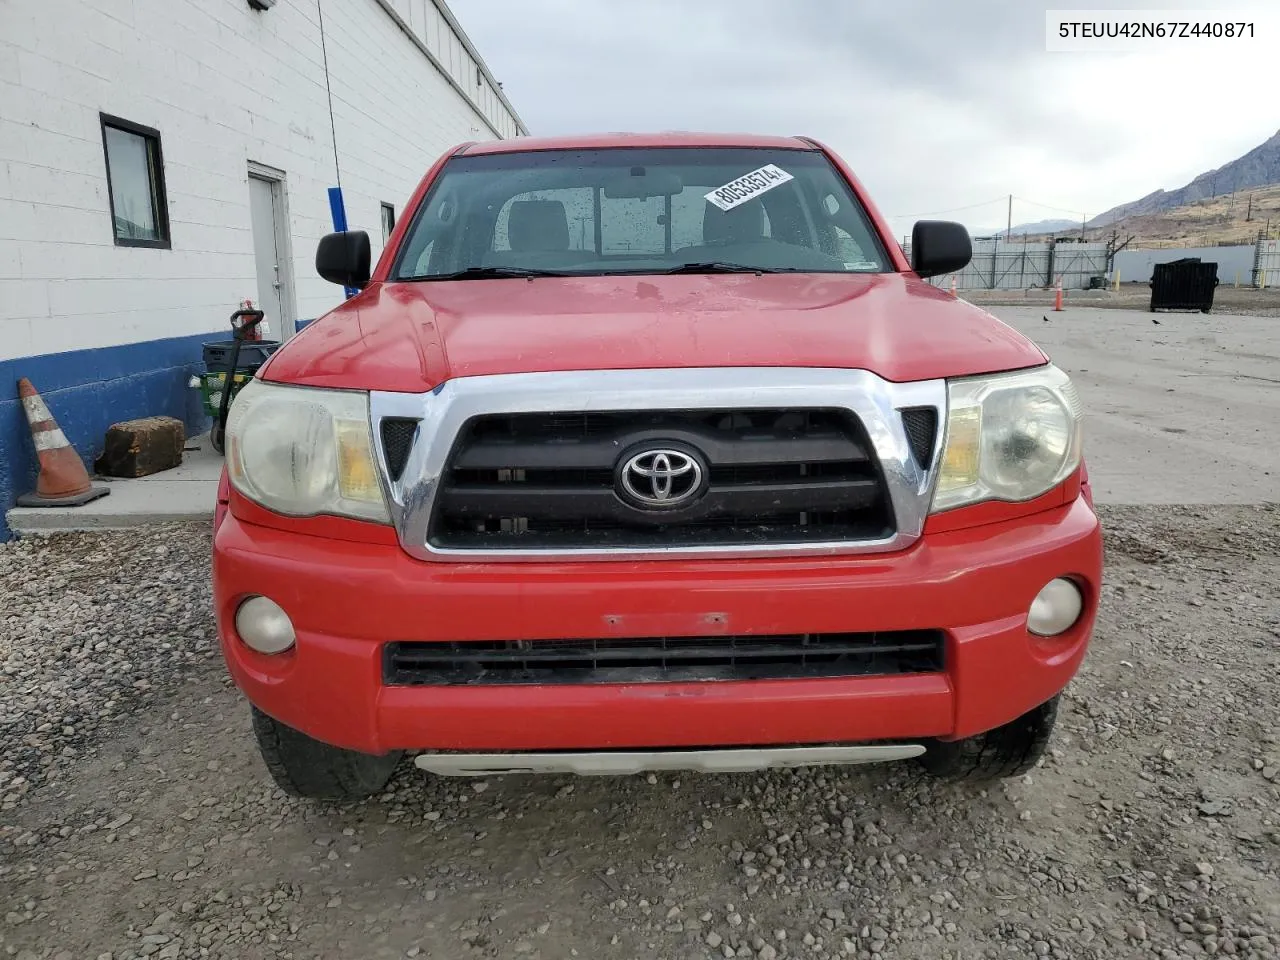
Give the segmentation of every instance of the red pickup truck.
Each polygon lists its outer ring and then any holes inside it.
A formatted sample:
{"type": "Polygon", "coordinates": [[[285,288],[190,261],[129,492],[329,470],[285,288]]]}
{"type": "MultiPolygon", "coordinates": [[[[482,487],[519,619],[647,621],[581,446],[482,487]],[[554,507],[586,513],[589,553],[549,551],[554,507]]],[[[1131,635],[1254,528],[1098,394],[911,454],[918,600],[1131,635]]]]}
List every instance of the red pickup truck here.
{"type": "Polygon", "coordinates": [[[1082,459],[1081,409],[1071,382],[1034,344],[983,311],[922,280],[963,269],[972,249],[962,226],[933,220],[915,225],[909,261],[851,171],[829,148],[806,138],[667,134],[514,140],[458,146],[427,172],[372,270],[369,237],[358,230],[324,237],[315,257],[320,276],[359,291],[281,348],[235,399],[226,431],[226,471],[215,523],[213,581],[220,643],[232,676],[253,705],[253,726],[269,771],[283,788],[302,796],[351,797],[381,791],[406,752],[432,773],[720,771],[917,758],[935,775],[986,778],[1022,773],[1044,752],[1060,693],[1084,658],[1095,617],[1102,566],[1101,536],[1082,459]]]}

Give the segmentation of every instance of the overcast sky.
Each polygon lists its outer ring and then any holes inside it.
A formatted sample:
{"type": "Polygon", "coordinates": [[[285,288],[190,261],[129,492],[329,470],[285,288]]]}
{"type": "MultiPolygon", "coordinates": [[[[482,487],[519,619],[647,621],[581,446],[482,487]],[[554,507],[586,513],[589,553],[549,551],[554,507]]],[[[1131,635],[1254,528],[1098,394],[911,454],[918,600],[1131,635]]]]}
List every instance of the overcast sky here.
{"type": "Polygon", "coordinates": [[[848,159],[900,236],[918,215],[943,215],[979,228],[1004,226],[1006,194],[1047,206],[1014,200],[1014,223],[1097,213],[1160,188],[1175,189],[1202,171],[1230,161],[1275,133],[1280,124],[1272,93],[1280,35],[1233,42],[1149,41],[1149,48],[1133,53],[1048,53],[1045,48],[1045,8],[1220,10],[1246,21],[1277,5],[1274,0],[1053,3],[1001,0],[448,0],[454,12],[533,134],[671,129],[804,134],[823,140],[848,159]]]}

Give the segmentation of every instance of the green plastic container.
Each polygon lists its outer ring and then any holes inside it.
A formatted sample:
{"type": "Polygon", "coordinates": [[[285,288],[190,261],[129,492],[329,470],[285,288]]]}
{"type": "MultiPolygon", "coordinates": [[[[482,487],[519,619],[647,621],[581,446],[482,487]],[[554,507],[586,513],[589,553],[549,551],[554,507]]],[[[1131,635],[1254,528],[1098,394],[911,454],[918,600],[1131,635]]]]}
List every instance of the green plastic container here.
{"type": "MultiPolygon", "coordinates": [[[[198,374],[200,394],[205,412],[210,416],[216,418],[219,413],[222,395],[227,375],[223,372],[198,374]]],[[[236,395],[246,382],[253,378],[253,372],[236,372],[232,385],[231,400],[234,401],[236,395]]]]}

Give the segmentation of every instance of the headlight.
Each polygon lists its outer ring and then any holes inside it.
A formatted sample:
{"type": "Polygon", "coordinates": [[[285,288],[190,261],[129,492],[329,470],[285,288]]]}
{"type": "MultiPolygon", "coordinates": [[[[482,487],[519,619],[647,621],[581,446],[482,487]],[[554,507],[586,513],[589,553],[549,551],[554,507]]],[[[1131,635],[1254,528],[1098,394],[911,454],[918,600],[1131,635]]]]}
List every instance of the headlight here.
{"type": "Polygon", "coordinates": [[[1078,397],[1067,375],[1049,364],[1031,371],[950,381],[948,385],[948,413],[944,446],[933,504],[934,512],[987,500],[1024,501],[1042,495],[1067,478],[1079,466],[1082,448],[1081,413],[1078,397]]]}
{"type": "Polygon", "coordinates": [[[270,384],[255,379],[243,387],[232,405],[226,429],[226,460],[230,480],[239,493],[272,511],[293,516],[332,514],[387,523],[389,518],[373,454],[369,422],[368,395],[362,392],[325,390],[270,384]]]}

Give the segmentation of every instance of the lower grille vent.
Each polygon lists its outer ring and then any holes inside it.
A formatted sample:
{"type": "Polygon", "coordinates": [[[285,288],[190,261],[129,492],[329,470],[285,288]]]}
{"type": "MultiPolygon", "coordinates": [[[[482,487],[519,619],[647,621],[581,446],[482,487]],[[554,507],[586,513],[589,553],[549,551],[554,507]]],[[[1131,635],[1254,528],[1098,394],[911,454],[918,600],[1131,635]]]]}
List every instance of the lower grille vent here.
{"type": "Polygon", "coordinates": [[[384,682],[389,685],[478,685],[632,683],[837,677],[939,672],[943,669],[944,634],[936,629],[894,632],[572,640],[465,642],[391,642],[384,647],[384,682]]]}

